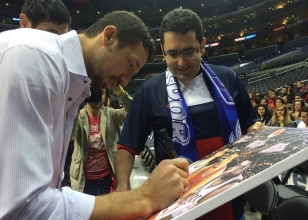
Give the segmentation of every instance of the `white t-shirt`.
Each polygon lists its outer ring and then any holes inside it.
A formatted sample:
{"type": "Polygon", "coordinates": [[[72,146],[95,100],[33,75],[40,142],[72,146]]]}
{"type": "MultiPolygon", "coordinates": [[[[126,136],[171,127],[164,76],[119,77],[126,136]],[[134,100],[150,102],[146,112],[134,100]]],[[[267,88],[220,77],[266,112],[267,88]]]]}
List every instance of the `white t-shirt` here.
{"type": "Polygon", "coordinates": [[[306,124],[302,121],[298,124],[297,128],[306,128],[306,124]]]}

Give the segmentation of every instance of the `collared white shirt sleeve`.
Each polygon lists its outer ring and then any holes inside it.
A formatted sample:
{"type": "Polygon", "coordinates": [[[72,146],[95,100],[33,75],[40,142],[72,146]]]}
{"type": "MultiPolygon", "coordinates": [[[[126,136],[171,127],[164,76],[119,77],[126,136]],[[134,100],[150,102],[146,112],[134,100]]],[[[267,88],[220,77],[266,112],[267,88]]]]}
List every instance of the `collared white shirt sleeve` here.
{"type": "Polygon", "coordinates": [[[67,126],[65,122],[67,115],[65,104],[70,83],[70,74],[62,54],[62,44],[58,37],[49,33],[32,30],[19,29],[11,31],[0,33],[0,101],[1,105],[0,112],[0,178],[0,219],[89,219],[94,206],[95,197],[74,191],[67,187],[59,188],[59,178],[62,173],[63,156],[65,159],[66,142],[65,131],[67,126]]]}

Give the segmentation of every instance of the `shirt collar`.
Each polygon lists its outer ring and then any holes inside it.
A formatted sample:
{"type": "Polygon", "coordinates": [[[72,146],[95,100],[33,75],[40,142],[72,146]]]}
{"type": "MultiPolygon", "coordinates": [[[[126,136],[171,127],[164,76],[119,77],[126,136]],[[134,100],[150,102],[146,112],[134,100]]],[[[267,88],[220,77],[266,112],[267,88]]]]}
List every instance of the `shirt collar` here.
{"type": "Polygon", "coordinates": [[[76,31],[71,31],[67,33],[59,36],[60,39],[63,45],[63,56],[67,66],[69,72],[79,75],[88,77],[85,66],[79,39],[78,35],[76,31]]]}

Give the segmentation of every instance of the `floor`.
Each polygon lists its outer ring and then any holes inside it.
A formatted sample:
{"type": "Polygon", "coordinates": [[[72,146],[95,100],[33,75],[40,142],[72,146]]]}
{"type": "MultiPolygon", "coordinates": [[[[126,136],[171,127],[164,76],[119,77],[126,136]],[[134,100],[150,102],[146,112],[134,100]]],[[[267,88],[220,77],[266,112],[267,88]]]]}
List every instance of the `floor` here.
{"type": "MultiPolygon", "coordinates": [[[[133,189],[137,188],[143,184],[149,176],[150,175],[148,167],[146,167],[146,165],[140,157],[141,156],[136,156],[135,158],[135,162],[130,179],[131,187],[133,189]]],[[[256,212],[250,212],[249,207],[247,206],[245,206],[245,210],[246,220],[260,220],[260,214],[256,212]]]]}

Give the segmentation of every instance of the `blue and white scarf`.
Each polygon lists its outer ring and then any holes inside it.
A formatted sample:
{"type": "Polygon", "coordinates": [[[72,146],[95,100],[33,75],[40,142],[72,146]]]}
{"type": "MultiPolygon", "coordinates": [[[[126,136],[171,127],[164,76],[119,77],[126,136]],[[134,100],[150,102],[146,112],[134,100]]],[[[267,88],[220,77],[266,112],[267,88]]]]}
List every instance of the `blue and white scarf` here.
{"type": "MultiPolygon", "coordinates": [[[[177,80],[167,68],[166,73],[166,83],[168,99],[171,113],[173,131],[172,138],[172,142],[179,157],[186,158],[191,163],[198,160],[197,150],[194,136],[194,132],[189,110],[182,93],[179,88],[177,80]]],[[[238,116],[234,102],[228,91],[210,67],[203,61],[201,61],[201,70],[206,84],[216,104],[224,143],[227,144],[236,140],[241,136],[241,131],[238,116]]]]}

